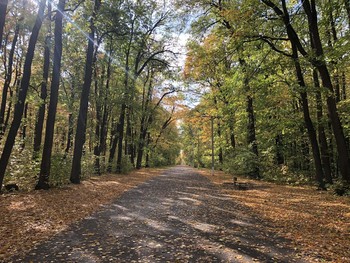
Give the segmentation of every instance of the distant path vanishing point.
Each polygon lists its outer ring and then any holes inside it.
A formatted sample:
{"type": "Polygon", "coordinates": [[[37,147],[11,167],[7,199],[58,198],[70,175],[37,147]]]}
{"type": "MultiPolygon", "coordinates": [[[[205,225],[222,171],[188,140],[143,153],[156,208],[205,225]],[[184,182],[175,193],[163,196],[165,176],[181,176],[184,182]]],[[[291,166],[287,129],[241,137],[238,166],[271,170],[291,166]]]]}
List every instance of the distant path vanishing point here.
{"type": "Polygon", "coordinates": [[[126,192],[112,204],[104,206],[102,210],[73,225],[67,230],[55,236],[51,239],[39,245],[24,258],[14,258],[9,262],[128,262],[276,262],[306,262],[294,250],[286,248],[289,241],[277,236],[275,233],[264,230],[263,224],[268,224],[250,214],[249,208],[237,203],[222,192],[206,178],[198,174],[195,169],[183,166],[178,166],[166,170],[163,174],[144,183],[133,189],[126,192]]]}

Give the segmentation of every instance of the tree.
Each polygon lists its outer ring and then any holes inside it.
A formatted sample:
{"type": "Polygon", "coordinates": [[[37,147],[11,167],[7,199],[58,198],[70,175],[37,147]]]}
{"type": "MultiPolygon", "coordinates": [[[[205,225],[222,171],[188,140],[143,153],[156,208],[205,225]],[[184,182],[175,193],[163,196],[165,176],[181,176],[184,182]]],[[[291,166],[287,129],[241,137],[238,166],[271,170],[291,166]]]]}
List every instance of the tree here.
{"type": "MultiPolygon", "coordinates": [[[[45,39],[44,48],[44,57],[43,72],[40,95],[41,101],[37,114],[37,117],[35,125],[34,135],[33,156],[35,160],[37,158],[40,150],[42,138],[42,132],[44,123],[46,107],[47,89],[49,78],[50,64],[51,32],[51,4],[49,1],[48,8],[48,18],[49,28],[45,39]]],[[[60,16],[60,14],[57,15],[60,16]]]]}
{"type": "Polygon", "coordinates": [[[98,12],[100,8],[101,2],[100,0],[95,0],[92,15],[90,21],[90,30],[88,38],[88,45],[86,53],[86,59],[83,88],[81,95],[77,124],[77,128],[75,136],[75,140],[73,160],[70,178],[71,182],[76,184],[80,183],[81,167],[81,160],[83,152],[83,147],[85,142],[86,136],[86,132],[87,116],[89,97],[91,84],[92,80],[93,60],[94,52],[95,30],[95,19],[97,18],[98,12]]]}
{"type": "Polygon", "coordinates": [[[29,40],[28,47],[23,69],[23,74],[18,94],[18,98],[15,107],[13,120],[10,128],[0,160],[0,191],[5,174],[7,166],[15,141],[16,136],[21,123],[26,98],[29,86],[31,74],[31,68],[33,60],[35,48],[42,23],[44,15],[45,6],[47,1],[43,0],[39,4],[39,8],[37,17],[29,40]]]}
{"type": "Polygon", "coordinates": [[[283,22],[284,23],[291,42],[296,46],[298,50],[304,57],[309,58],[313,66],[319,71],[323,86],[327,88],[330,93],[327,99],[328,114],[331,121],[338,152],[340,169],[342,176],[345,181],[350,181],[350,162],[348,150],[342,126],[338,113],[335,99],[333,95],[334,94],[334,90],[332,82],[326,62],[324,59],[323,45],[320,36],[318,25],[318,20],[317,16],[318,14],[315,1],[311,1],[307,0],[302,2],[303,8],[307,17],[311,39],[311,44],[316,56],[311,56],[305,49],[294,27],[289,23],[287,6],[285,0],[282,0],[282,10],[271,1],[267,0],[262,0],[263,3],[270,7],[283,22]]]}
{"type": "Polygon", "coordinates": [[[40,173],[38,182],[35,188],[38,189],[49,189],[49,181],[51,164],[51,160],[53,141],[55,122],[57,107],[58,99],[59,81],[60,83],[61,69],[62,45],[62,32],[63,14],[65,6],[65,0],[60,0],[57,7],[57,11],[55,19],[54,39],[54,43],[55,49],[54,48],[53,67],[52,78],[50,92],[50,101],[48,111],[48,115],[46,124],[45,141],[44,145],[43,150],[40,173]]]}

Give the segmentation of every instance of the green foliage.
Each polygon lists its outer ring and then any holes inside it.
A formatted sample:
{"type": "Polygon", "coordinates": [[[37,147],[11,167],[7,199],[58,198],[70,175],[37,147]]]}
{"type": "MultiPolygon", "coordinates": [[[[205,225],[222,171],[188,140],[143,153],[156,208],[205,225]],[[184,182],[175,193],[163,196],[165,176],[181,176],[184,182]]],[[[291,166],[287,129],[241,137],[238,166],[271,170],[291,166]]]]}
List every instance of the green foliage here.
{"type": "Polygon", "coordinates": [[[4,182],[5,185],[9,183],[14,183],[18,185],[20,190],[31,190],[35,184],[37,179],[37,175],[40,170],[40,162],[35,160],[31,160],[31,153],[30,149],[26,148],[22,149],[20,143],[17,143],[14,147],[12,156],[11,157],[4,182]]]}
{"type": "Polygon", "coordinates": [[[127,174],[134,169],[134,168],[131,162],[130,161],[130,156],[124,156],[122,157],[121,168],[121,173],[123,174],[127,174]]]}
{"type": "Polygon", "coordinates": [[[259,166],[259,161],[256,155],[250,150],[246,148],[242,147],[234,149],[230,152],[232,153],[227,154],[227,156],[223,167],[225,171],[232,174],[243,175],[247,176],[253,173],[259,166]]]}
{"type": "Polygon", "coordinates": [[[297,172],[290,171],[287,165],[275,165],[270,167],[267,171],[266,169],[263,174],[263,178],[264,180],[280,184],[301,185],[310,184],[313,182],[312,178],[309,173],[297,172]]]}
{"type": "Polygon", "coordinates": [[[81,178],[84,179],[90,178],[92,176],[94,169],[94,165],[95,157],[92,152],[86,151],[85,151],[82,158],[81,169],[81,178]]]}
{"type": "Polygon", "coordinates": [[[69,181],[71,169],[71,160],[72,162],[71,156],[67,155],[69,156],[64,157],[64,156],[65,155],[56,153],[52,155],[51,164],[50,185],[50,186],[54,187],[58,187],[64,185],[69,184],[69,181]]]}
{"type": "Polygon", "coordinates": [[[153,167],[160,167],[165,166],[169,164],[167,159],[161,154],[157,153],[158,154],[152,154],[150,160],[150,166],[153,167]]]}

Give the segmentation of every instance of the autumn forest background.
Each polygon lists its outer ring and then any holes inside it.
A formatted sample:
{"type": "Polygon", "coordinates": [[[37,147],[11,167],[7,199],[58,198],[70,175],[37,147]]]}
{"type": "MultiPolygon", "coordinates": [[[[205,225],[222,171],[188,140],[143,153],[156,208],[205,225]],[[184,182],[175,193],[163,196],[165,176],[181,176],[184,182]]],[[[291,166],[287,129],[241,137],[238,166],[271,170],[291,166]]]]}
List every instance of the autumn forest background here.
{"type": "Polygon", "coordinates": [[[350,0],[293,1],[289,0],[199,1],[68,0],[38,1],[24,0],[16,1],[0,0],[0,80],[1,94],[0,117],[0,186],[17,187],[23,190],[48,188],[80,181],[95,174],[112,173],[126,173],[133,169],[186,163],[198,168],[211,167],[213,149],[215,169],[259,179],[295,184],[314,184],[320,189],[332,189],[341,195],[350,193],[350,90],[349,60],[350,0]]]}

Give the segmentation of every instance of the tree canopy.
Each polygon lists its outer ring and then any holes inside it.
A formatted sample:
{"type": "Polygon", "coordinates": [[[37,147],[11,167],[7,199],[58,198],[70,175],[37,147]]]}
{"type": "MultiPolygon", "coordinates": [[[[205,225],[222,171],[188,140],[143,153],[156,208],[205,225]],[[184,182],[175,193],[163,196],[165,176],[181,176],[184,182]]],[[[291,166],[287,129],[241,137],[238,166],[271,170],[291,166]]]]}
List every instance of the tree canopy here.
{"type": "Polygon", "coordinates": [[[350,5],[348,0],[296,1],[286,0],[208,1],[204,0],[190,1],[185,0],[169,1],[96,0],[14,1],[1,1],[0,10],[0,80],[1,94],[0,117],[0,185],[14,183],[26,188],[44,189],[69,182],[78,183],[86,176],[108,172],[123,173],[135,168],[185,163],[199,167],[211,167],[213,156],[215,168],[250,177],[298,183],[315,182],[321,190],[338,181],[345,185],[350,183],[349,66],[349,51],[350,5]],[[187,41],[186,48],[180,44],[187,41]]]}

